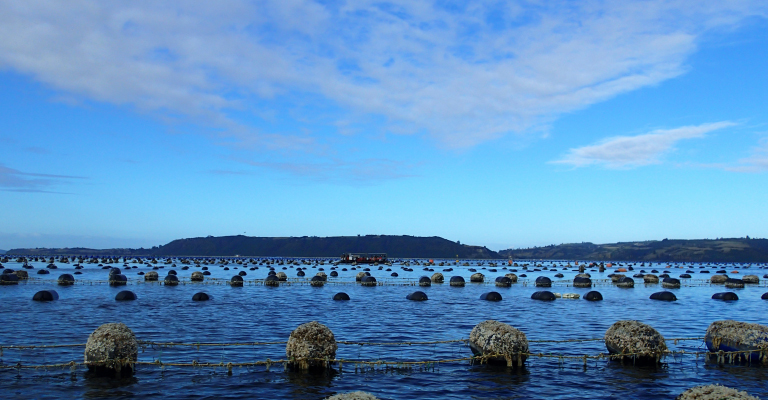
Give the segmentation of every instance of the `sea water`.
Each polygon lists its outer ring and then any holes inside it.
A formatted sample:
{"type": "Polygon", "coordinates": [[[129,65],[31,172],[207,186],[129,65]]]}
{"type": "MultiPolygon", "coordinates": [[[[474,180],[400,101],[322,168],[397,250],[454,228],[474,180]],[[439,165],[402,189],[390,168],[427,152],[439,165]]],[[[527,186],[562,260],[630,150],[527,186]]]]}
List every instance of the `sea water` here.
{"type": "MultiPolygon", "coordinates": [[[[607,352],[602,341],[568,342],[535,342],[601,338],[614,321],[635,319],[655,327],[667,340],[669,350],[707,351],[700,339],[672,342],[672,338],[702,337],[710,323],[723,318],[768,325],[768,302],[760,298],[768,289],[762,276],[768,272],[763,265],[677,265],[624,263],[623,267],[634,266],[625,276],[652,269],[667,270],[675,278],[689,269],[694,271],[680,289],[670,289],[679,299],[674,302],[652,301],[648,296],[663,289],[660,284],[646,285],[637,277],[634,289],[622,289],[611,284],[608,276],[614,268],[601,273],[589,267],[595,286],[588,289],[569,286],[578,268],[565,262],[540,262],[524,267],[499,262],[498,266],[460,261],[457,265],[429,266],[434,272],[412,263],[408,272],[401,264],[383,267],[338,265],[339,275],[320,288],[305,284],[321,268],[330,275],[332,265],[301,265],[307,276],[296,280],[296,265],[273,265],[276,271],[286,272],[290,282],[274,288],[253,283],[268,276],[268,266],[250,263],[247,267],[233,263],[207,265],[211,273],[203,284],[189,282],[190,274],[202,268],[157,264],[161,283],[168,270],[175,269],[182,283],[175,287],[146,282],[138,273],[153,270],[148,264],[114,263],[130,279],[127,286],[111,287],[105,283],[109,272],[94,264],[85,264],[74,286],[57,286],[58,275],[75,272],[73,264],[60,264],[47,275],[36,274],[49,263],[33,262],[29,280],[18,285],[0,286],[0,345],[40,345],[85,343],[90,333],[103,323],[122,322],[132,329],[140,341],[194,343],[284,342],[299,324],[316,320],[330,327],[338,341],[373,342],[416,342],[466,339],[475,324],[492,318],[522,330],[530,342],[531,354],[589,356],[607,352]],[[707,281],[718,269],[761,276],[761,284],[730,290],[707,281]],[[605,297],[601,302],[565,299],[543,302],[529,299],[536,290],[583,294],[595,289],[605,297]],[[508,288],[496,287],[492,281],[513,269],[526,276],[508,288]],[[365,267],[383,285],[367,287],[355,283],[355,275],[365,267]],[[442,271],[446,283],[422,287],[414,284],[420,276],[429,276],[442,271]],[[35,291],[56,289],[61,299],[51,302],[32,302],[35,291]],[[731,302],[711,300],[712,293],[735,291],[741,300],[731,302]],[[119,302],[113,299],[121,289],[136,292],[137,301],[119,302]],[[504,298],[499,303],[479,300],[481,293],[497,290],[504,298]],[[229,287],[227,279],[245,270],[245,287],[229,287]],[[543,275],[553,279],[553,288],[535,288],[534,279],[543,275]],[[407,301],[405,296],[419,289],[430,297],[424,302],[407,301]],[[472,268],[485,275],[485,284],[469,283],[472,268]],[[202,291],[214,296],[210,302],[193,302],[191,296],[202,291]],[[450,276],[462,276],[467,282],[465,287],[450,287],[450,276]],[[332,301],[334,293],[347,292],[352,301],[332,301]]],[[[133,378],[118,380],[90,376],[85,368],[0,369],[0,393],[2,398],[222,398],[321,399],[337,393],[364,390],[382,399],[561,398],[566,399],[671,398],[696,385],[719,383],[768,399],[768,367],[741,365],[719,365],[699,356],[669,356],[659,367],[644,367],[602,359],[589,361],[531,356],[522,369],[454,362],[410,368],[356,368],[352,361],[326,374],[306,374],[289,371],[281,365],[233,368],[231,376],[226,367],[210,368],[139,366],[133,378]]],[[[268,345],[201,347],[148,347],[140,350],[139,361],[170,363],[241,363],[285,359],[285,344],[268,345]]],[[[382,345],[339,345],[336,358],[345,360],[428,361],[470,357],[472,352],[462,341],[442,344],[382,345]]],[[[4,350],[0,358],[1,366],[57,364],[83,360],[83,347],[4,350]]],[[[17,271],[22,265],[11,260],[3,266],[17,271]]]]}

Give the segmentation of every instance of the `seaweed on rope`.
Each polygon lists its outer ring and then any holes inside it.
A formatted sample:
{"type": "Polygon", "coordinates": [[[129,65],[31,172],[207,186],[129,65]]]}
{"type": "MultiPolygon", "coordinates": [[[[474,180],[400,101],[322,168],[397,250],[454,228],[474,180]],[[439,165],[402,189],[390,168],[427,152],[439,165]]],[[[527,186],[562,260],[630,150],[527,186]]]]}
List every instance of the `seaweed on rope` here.
{"type": "MultiPolygon", "coordinates": [[[[214,368],[226,367],[230,373],[233,367],[249,367],[264,366],[269,370],[270,365],[281,364],[291,364],[299,359],[287,359],[246,362],[201,362],[197,360],[190,362],[163,362],[158,359],[153,361],[113,360],[98,362],[79,362],[72,361],[53,364],[32,364],[26,365],[20,362],[14,364],[0,365],[0,369],[34,370],[43,369],[69,368],[71,370],[83,366],[106,366],[118,364],[129,365],[155,366],[163,369],[167,367],[186,367],[201,368],[210,367],[214,368]]],[[[589,360],[623,360],[628,357],[639,356],[656,356],[658,361],[664,356],[676,355],[685,356],[696,356],[705,355],[716,358],[718,364],[731,364],[740,360],[736,356],[750,353],[761,353],[761,364],[768,364],[768,350],[758,351],[751,350],[724,352],[688,352],[684,350],[649,353],[633,353],[613,354],[599,353],[595,355],[575,355],[532,353],[518,353],[518,361],[517,366],[522,366],[521,356],[526,356],[529,363],[533,358],[546,359],[556,359],[562,365],[565,360],[576,360],[583,362],[585,369],[589,360]]],[[[502,354],[491,354],[487,355],[418,361],[388,360],[320,359],[300,359],[306,361],[321,361],[331,364],[338,364],[340,371],[344,364],[355,364],[355,370],[366,368],[409,369],[420,366],[424,368],[434,367],[440,364],[455,363],[468,361],[472,364],[485,364],[492,358],[505,356],[502,354]]]]}
{"type": "MultiPolygon", "coordinates": [[[[224,342],[220,343],[212,342],[207,343],[203,342],[193,342],[189,343],[181,342],[159,342],[139,340],[138,345],[142,347],[162,348],[177,347],[215,347],[222,347],[245,346],[249,347],[265,345],[282,345],[287,344],[287,341],[243,342],[224,342]]],[[[382,342],[342,341],[335,341],[340,345],[369,346],[402,346],[425,345],[447,344],[454,343],[467,343],[470,339],[451,339],[449,340],[424,341],[382,342]]],[[[84,347],[86,343],[78,343],[74,344],[40,345],[0,345],[0,356],[3,350],[26,350],[52,348],[79,347],[84,347]]],[[[583,339],[543,340],[528,340],[529,343],[562,343],[585,342],[602,342],[605,338],[589,338],[583,339]]],[[[665,340],[673,341],[676,346],[679,341],[704,340],[704,337],[689,337],[685,338],[670,338],[665,340]]]]}

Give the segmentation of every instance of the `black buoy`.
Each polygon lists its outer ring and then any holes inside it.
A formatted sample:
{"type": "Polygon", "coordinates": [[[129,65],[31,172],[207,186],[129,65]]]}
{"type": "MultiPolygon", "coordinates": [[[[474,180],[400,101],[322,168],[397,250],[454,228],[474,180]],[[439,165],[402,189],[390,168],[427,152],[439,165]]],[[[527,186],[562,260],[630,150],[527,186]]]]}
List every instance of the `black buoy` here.
{"type": "Polygon", "coordinates": [[[419,279],[419,286],[431,286],[431,278],[430,278],[426,276],[421,276],[419,279]]]}
{"type": "Polygon", "coordinates": [[[214,298],[213,297],[204,292],[199,292],[195,294],[194,294],[192,298],[193,301],[206,301],[211,300],[214,298]]]}
{"type": "Polygon", "coordinates": [[[481,294],[480,298],[481,300],[492,301],[501,301],[502,297],[500,293],[493,291],[481,294]]]}
{"type": "Polygon", "coordinates": [[[551,279],[547,277],[543,276],[540,276],[536,278],[535,282],[535,286],[538,287],[551,287],[551,279]]]}
{"type": "Polygon", "coordinates": [[[340,301],[350,300],[350,298],[348,294],[343,292],[338,292],[340,293],[335,294],[333,298],[333,300],[340,301]]]}
{"type": "Polygon", "coordinates": [[[665,287],[674,288],[678,288],[682,285],[681,284],[680,280],[676,278],[665,277],[662,281],[662,286],[665,287]]]}
{"type": "Polygon", "coordinates": [[[60,286],[64,286],[73,285],[75,282],[73,275],[69,274],[61,274],[58,279],[58,283],[60,286]]]}
{"type": "Polygon", "coordinates": [[[5,285],[9,285],[18,284],[19,279],[17,275],[14,273],[8,273],[10,274],[2,273],[4,274],[0,274],[0,284],[5,285]]]}
{"type": "Polygon", "coordinates": [[[661,291],[663,292],[659,292],[653,293],[650,297],[650,299],[654,300],[667,301],[676,301],[677,299],[674,293],[666,291],[661,291]]]}
{"type": "Polygon", "coordinates": [[[682,279],[687,279],[691,278],[691,275],[687,273],[683,273],[685,274],[681,274],[680,277],[682,279]]]}
{"type": "Polygon", "coordinates": [[[120,269],[115,267],[116,268],[106,267],[111,269],[109,271],[109,276],[115,275],[119,275],[122,273],[120,269]]]}
{"type": "Polygon", "coordinates": [[[110,275],[109,278],[109,285],[111,286],[115,286],[126,285],[127,283],[127,278],[125,275],[121,274],[116,274],[114,275],[110,275]]]}
{"type": "Polygon", "coordinates": [[[423,301],[428,300],[428,296],[424,292],[420,291],[416,291],[406,296],[406,299],[414,301],[423,301]]]}
{"type": "Polygon", "coordinates": [[[597,291],[591,291],[587,293],[586,293],[583,298],[588,301],[602,301],[603,297],[601,293],[597,291]]]}
{"type": "Polygon", "coordinates": [[[463,286],[465,285],[465,281],[463,277],[459,276],[454,276],[452,277],[451,277],[449,282],[450,286],[463,286]]]}
{"type": "Polygon", "coordinates": [[[313,286],[318,287],[323,286],[326,281],[326,279],[322,276],[321,276],[316,275],[311,278],[310,282],[311,286],[313,286]]]}
{"type": "Polygon", "coordinates": [[[397,277],[399,276],[397,272],[392,272],[391,275],[391,277],[397,277]]]}
{"type": "MultiPolygon", "coordinates": [[[[42,269],[37,271],[37,274],[47,274],[51,273],[49,271],[45,269],[42,269]]],[[[24,272],[26,272],[25,270],[24,272]]]]}
{"type": "Polygon", "coordinates": [[[573,282],[573,286],[576,287],[590,287],[592,286],[592,282],[590,278],[578,276],[574,278],[573,282]]]}
{"type": "Polygon", "coordinates": [[[617,282],[616,282],[618,287],[625,288],[633,288],[635,283],[633,278],[627,277],[623,277],[617,282]]]}
{"type": "Polygon", "coordinates": [[[510,287],[512,284],[512,279],[508,277],[504,276],[500,276],[495,279],[495,282],[496,286],[505,287],[510,287]]]}
{"type": "Polygon", "coordinates": [[[372,276],[366,276],[362,278],[361,283],[362,285],[367,286],[376,286],[377,282],[375,278],[372,276]]]}
{"type": "Polygon", "coordinates": [[[531,295],[531,299],[538,300],[547,301],[551,301],[556,299],[555,294],[549,291],[537,291],[531,295]]]}
{"type": "Polygon", "coordinates": [[[238,276],[246,276],[247,274],[247,272],[245,271],[240,271],[238,274],[238,276]]]}
{"type": "Polygon", "coordinates": [[[58,300],[59,296],[57,292],[53,290],[44,290],[36,293],[33,297],[33,301],[51,301],[58,300]]]}
{"type": "Polygon", "coordinates": [[[244,283],[243,279],[241,275],[236,275],[232,277],[229,282],[230,286],[237,287],[242,287],[244,283]]]}
{"type": "Polygon", "coordinates": [[[766,300],[768,300],[768,292],[764,293],[761,297],[761,299],[766,300]]]}
{"type": "Polygon", "coordinates": [[[730,292],[724,292],[720,293],[717,293],[713,294],[712,299],[729,301],[738,300],[738,295],[737,297],[736,293],[730,292]]]}
{"type": "Polygon", "coordinates": [[[725,286],[729,288],[744,288],[744,282],[742,279],[732,278],[728,278],[725,282],[725,286]]]}
{"type": "Polygon", "coordinates": [[[336,271],[331,271],[330,276],[333,277],[338,277],[338,272],[336,271]]]}
{"type": "Polygon", "coordinates": [[[137,300],[137,297],[135,293],[131,291],[126,290],[118,293],[115,298],[116,301],[128,301],[137,300]]]}
{"type": "Polygon", "coordinates": [[[164,284],[167,286],[174,286],[178,285],[179,281],[177,276],[176,275],[172,275],[168,274],[164,279],[164,284]]]}
{"type": "Polygon", "coordinates": [[[168,273],[168,275],[177,275],[177,272],[174,270],[169,270],[168,273]]]}

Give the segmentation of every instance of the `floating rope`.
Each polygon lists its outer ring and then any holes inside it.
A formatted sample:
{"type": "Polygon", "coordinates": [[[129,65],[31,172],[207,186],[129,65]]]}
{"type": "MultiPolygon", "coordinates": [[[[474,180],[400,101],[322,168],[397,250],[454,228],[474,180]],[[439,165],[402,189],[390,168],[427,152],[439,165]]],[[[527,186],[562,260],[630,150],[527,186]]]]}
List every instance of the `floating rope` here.
{"type": "MultiPolygon", "coordinates": [[[[25,365],[20,362],[14,364],[0,365],[0,369],[37,369],[68,368],[72,369],[79,366],[143,365],[165,367],[192,367],[196,368],[209,367],[226,367],[230,372],[233,367],[242,367],[269,366],[275,364],[294,364],[298,362],[317,361],[329,363],[347,364],[356,364],[356,371],[359,366],[375,367],[379,366],[405,368],[416,366],[431,366],[439,364],[452,363],[467,361],[474,363],[486,364],[489,360],[509,356],[502,354],[491,354],[477,356],[421,361],[356,360],[352,359],[300,358],[246,362],[200,362],[196,360],[189,362],[163,362],[158,359],[153,361],[115,360],[96,362],[92,361],[76,363],[75,361],[53,364],[25,365]]],[[[612,360],[625,359],[629,357],[655,357],[658,363],[663,356],[676,355],[681,355],[695,356],[704,355],[716,357],[718,364],[725,364],[726,359],[731,363],[739,360],[733,356],[756,353],[765,355],[766,351],[745,350],[726,352],[722,351],[712,352],[665,351],[612,354],[600,353],[596,355],[570,355],[517,352],[517,365],[522,366],[522,356],[529,358],[533,357],[549,359],[557,359],[562,364],[564,360],[578,360],[586,365],[587,360],[612,360]]]]}
{"type": "MultiPolygon", "coordinates": [[[[278,345],[287,344],[288,341],[257,342],[203,343],[165,342],[141,341],[137,341],[138,346],[149,347],[208,347],[256,346],[267,345],[278,345]]],[[[336,341],[340,345],[375,346],[401,346],[424,345],[459,343],[467,343],[470,339],[454,339],[450,340],[424,341],[386,342],[336,341]]],[[[0,351],[5,349],[10,350],[21,350],[51,348],[80,347],[86,346],[85,342],[76,344],[44,345],[0,345],[0,351]]],[[[529,340],[528,343],[564,343],[604,341],[604,338],[589,338],[587,339],[540,340],[529,340]]],[[[665,340],[669,341],[673,341],[676,346],[679,341],[701,340],[706,339],[703,337],[690,337],[686,338],[670,338],[665,340]]]]}

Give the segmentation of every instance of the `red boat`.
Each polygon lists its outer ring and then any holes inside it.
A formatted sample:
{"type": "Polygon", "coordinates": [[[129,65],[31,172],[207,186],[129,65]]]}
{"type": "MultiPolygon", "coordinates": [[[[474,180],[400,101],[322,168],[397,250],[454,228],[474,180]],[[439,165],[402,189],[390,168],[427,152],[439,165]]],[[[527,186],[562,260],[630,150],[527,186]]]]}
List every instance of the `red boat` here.
{"type": "Polygon", "coordinates": [[[360,264],[365,263],[369,264],[376,263],[388,263],[387,253],[343,253],[338,263],[350,264],[355,263],[360,264]]]}

